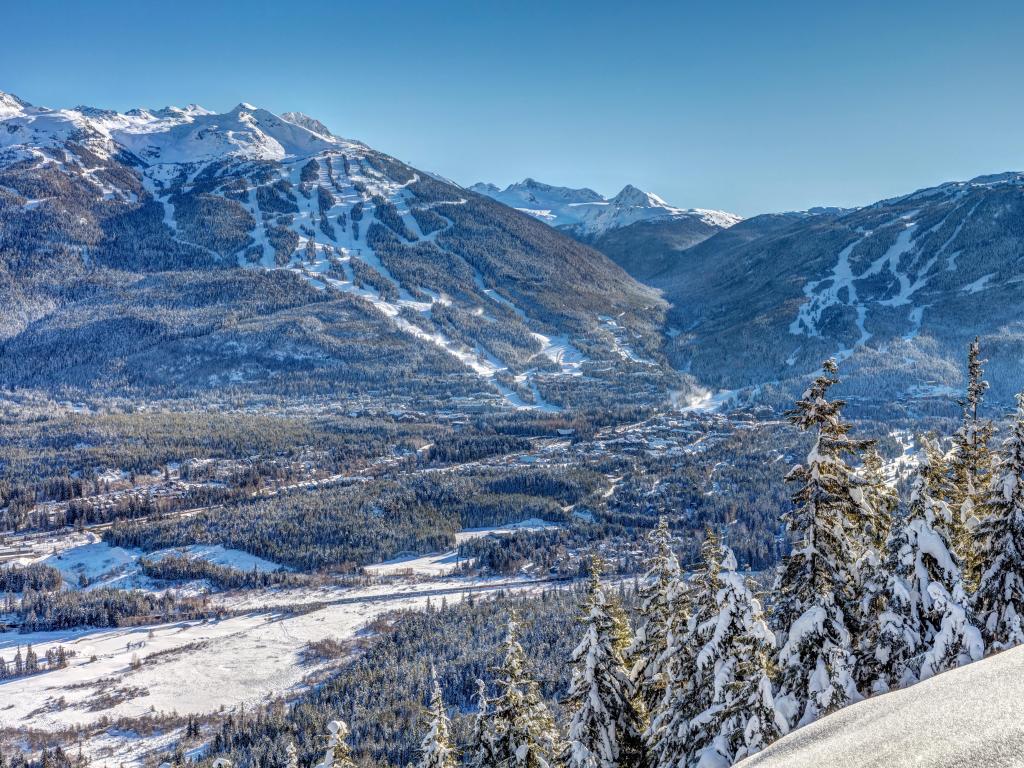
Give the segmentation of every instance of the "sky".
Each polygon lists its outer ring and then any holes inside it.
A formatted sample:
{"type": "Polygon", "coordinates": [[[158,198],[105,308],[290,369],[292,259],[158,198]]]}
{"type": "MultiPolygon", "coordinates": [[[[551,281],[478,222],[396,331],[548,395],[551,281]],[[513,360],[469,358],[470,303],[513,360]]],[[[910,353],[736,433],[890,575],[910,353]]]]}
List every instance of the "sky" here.
{"type": "Polygon", "coordinates": [[[717,208],[745,215],[823,205],[856,206],[946,181],[1024,168],[1024,62],[1019,43],[1024,23],[1024,3],[1016,2],[733,2],[488,1],[272,2],[268,0],[147,2],[50,0],[6,4],[0,60],[0,88],[35,104],[58,107],[82,104],[118,109],[196,103],[221,112],[244,100],[275,112],[298,110],[318,118],[339,135],[359,139],[388,154],[466,185],[483,180],[504,185],[526,177],[613,194],[630,182],[679,206],[717,208]]]}

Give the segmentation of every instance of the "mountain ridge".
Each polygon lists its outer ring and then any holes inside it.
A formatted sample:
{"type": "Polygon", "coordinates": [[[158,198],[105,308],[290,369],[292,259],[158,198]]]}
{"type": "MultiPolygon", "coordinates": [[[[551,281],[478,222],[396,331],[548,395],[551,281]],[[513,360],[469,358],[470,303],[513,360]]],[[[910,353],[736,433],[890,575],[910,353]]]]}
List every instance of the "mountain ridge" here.
{"type": "Polygon", "coordinates": [[[654,291],[633,281],[603,255],[537,222],[350,139],[339,138],[308,116],[290,113],[290,120],[244,102],[220,115],[197,106],[149,110],[46,109],[6,96],[0,126],[0,248],[12,252],[0,290],[27,312],[6,321],[0,339],[6,358],[0,369],[0,385],[125,386],[127,381],[151,387],[154,378],[184,391],[202,386],[198,378],[214,387],[270,387],[293,365],[304,371],[331,369],[350,387],[356,382],[337,364],[355,354],[364,373],[372,364],[370,338],[390,339],[424,366],[414,387],[387,382],[384,369],[363,377],[391,390],[423,387],[440,394],[447,376],[450,392],[486,390],[507,407],[552,410],[582,404],[603,387],[614,397],[634,400],[624,376],[651,380],[645,398],[662,398],[660,378],[676,378],[660,356],[659,332],[665,305],[654,291]],[[112,293],[119,279],[132,280],[158,281],[168,317],[147,314],[112,293]],[[185,280],[188,295],[203,296],[182,334],[168,290],[185,280]],[[98,354],[82,360],[41,359],[38,350],[59,349],[70,333],[98,354]],[[226,303],[202,288],[211,283],[210,270],[229,270],[233,298],[226,303]],[[284,292],[279,303],[257,302],[249,292],[266,283],[259,271],[284,292]],[[252,314],[250,305],[268,308],[253,328],[224,325],[233,314],[252,314]],[[105,297],[84,304],[76,287],[84,281],[105,297]],[[132,330],[105,346],[100,336],[127,322],[132,330]],[[252,362],[245,352],[265,348],[270,356],[252,362]],[[266,334],[284,320],[289,336],[266,334]],[[244,330],[247,337],[226,348],[229,338],[244,330]],[[158,359],[133,345],[144,340],[158,359]]]}
{"type": "Polygon", "coordinates": [[[528,177],[521,182],[513,183],[502,189],[493,184],[478,182],[467,189],[495,198],[505,204],[523,211],[557,228],[565,229],[579,235],[593,237],[641,221],[661,219],[695,218],[714,228],[728,228],[743,218],[721,211],[695,208],[685,209],[672,206],[653,193],[646,192],[630,184],[625,185],[615,196],[608,198],[589,188],[573,188],[550,185],[528,177]]]}

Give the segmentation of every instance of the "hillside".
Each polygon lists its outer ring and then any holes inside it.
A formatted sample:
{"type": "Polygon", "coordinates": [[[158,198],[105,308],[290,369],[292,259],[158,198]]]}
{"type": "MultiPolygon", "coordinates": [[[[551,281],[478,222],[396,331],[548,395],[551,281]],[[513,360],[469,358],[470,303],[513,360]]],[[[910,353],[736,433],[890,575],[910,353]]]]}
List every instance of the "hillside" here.
{"type": "Polygon", "coordinates": [[[222,115],[194,105],[120,113],[87,107],[49,110],[5,94],[0,99],[0,298],[15,310],[0,320],[0,385],[67,393],[190,396],[200,392],[393,398],[432,404],[456,395],[513,407],[557,410],[577,403],[658,401],[677,380],[660,356],[664,303],[655,292],[633,281],[606,257],[531,218],[408,166],[357,141],[336,137],[319,121],[297,112],[279,116],[244,102],[222,115]]]}
{"type": "Polygon", "coordinates": [[[817,368],[827,355],[839,358],[852,394],[866,399],[944,396],[959,383],[961,362],[967,342],[978,334],[991,362],[990,372],[996,397],[1008,403],[1020,380],[1019,361],[1024,353],[1024,327],[1018,310],[1024,293],[1021,222],[1024,218],[1024,175],[1009,173],[946,184],[859,208],[755,218],[706,239],[648,281],[670,300],[670,360],[710,387],[727,389],[800,378],[817,368]]]}
{"type": "Polygon", "coordinates": [[[858,703],[791,733],[762,752],[738,764],[742,768],[873,768],[880,765],[889,768],[966,768],[973,765],[988,768],[1013,768],[1021,765],[1024,752],[1024,648],[1018,648],[942,674],[911,687],[858,703]]]}

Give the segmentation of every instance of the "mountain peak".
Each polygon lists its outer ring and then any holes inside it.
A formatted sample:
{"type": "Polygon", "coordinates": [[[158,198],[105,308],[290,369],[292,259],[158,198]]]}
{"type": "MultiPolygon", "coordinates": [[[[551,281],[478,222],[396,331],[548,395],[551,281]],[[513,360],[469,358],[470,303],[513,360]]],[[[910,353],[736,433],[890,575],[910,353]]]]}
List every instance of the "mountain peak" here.
{"type": "Polygon", "coordinates": [[[470,190],[486,195],[529,214],[557,228],[564,228],[588,235],[595,235],[645,220],[696,217],[709,226],[718,229],[729,227],[739,221],[740,217],[724,212],[699,209],[686,210],[672,206],[658,196],[630,184],[625,185],[615,197],[608,199],[588,187],[578,189],[549,185],[527,176],[523,181],[511,184],[503,190],[492,184],[478,183],[470,190]]]}
{"type": "Polygon", "coordinates": [[[646,192],[638,188],[631,184],[627,184],[610,202],[618,205],[633,206],[671,208],[666,202],[655,194],[646,192]]]}
{"type": "Polygon", "coordinates": [[[490,196],[501,192],[501,189],[496,185],[492,183],[478,182],[467,188],[471,191],[490,196]]]}
{"type": "MultiPolygon", "coordinates": [[[[165,118],[190,118],[194,117],[214,114],[212,111],[193,103],[183,108],[171,105],[162,108],[149,113],[156,117],[165,118]]],[[[147,110],[140,110],[146,113],[147,110]]]]}
{"type": "Polygon", "coordinates": [[[302,127],[319,136],[325,138],[331,138],[333,135],[329,129],[320,121],[312,117],[301,112],[293,111],[281,113],[280,117],[284,120],[295,125],[302,127]]]}
{"type": "Polygon", "coordinates": [[[32,107],[29,103],[22,100],[15,95],[0,91],[0,118],[4,118],[11,117],[22,112],[27,108],[32,107]]]}

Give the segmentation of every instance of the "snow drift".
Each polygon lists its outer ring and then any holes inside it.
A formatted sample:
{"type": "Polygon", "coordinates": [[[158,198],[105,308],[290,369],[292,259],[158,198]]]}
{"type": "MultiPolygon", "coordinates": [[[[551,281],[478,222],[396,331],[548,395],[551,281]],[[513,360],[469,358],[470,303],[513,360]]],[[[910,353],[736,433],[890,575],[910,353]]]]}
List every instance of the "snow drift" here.
{"type": "Polygon", "coordinates": [[[926,768],[1005,768],[1024,766],[1024,646],[937,676],[909,688],[860,702],[791,733],[764,751],[738,764],[744,768],[926,768]]]}

